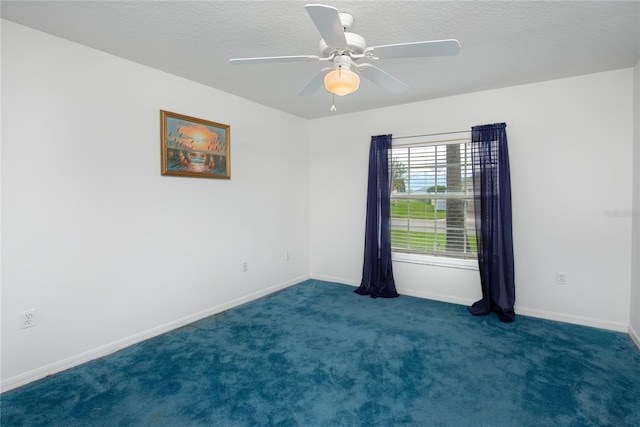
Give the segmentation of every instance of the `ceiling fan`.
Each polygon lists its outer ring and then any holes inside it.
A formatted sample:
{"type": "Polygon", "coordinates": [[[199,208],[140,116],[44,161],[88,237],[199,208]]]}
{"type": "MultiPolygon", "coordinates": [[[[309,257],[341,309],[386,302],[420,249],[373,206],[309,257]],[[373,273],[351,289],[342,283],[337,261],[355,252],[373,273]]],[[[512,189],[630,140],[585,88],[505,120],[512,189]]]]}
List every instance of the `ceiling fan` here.
{"type": "Polygon", "coordinates": [[[360,35],[347,31],[353,25],[354,19],[351,14],[338,12],[334,7],[317,4],[307,4],[305,8],[322,37],[320,41],[320,55],[306,55],[242,58],[230,59],[231,64],[249,64],[282,63],[308,61],[324,61],[332,64],[322,69],[298,92],[298,96],[309,96],[314,94],[323,84],[328,91],[339,96],[343,96],[354,92],[358,89],[361,75],[391,93],[399,93],[409,89],[406,84],[367,61],[383,59],[457,55],[460,49],[459,41],[452,39],[414,42],[367,47],[365,39],[360,35]]]}

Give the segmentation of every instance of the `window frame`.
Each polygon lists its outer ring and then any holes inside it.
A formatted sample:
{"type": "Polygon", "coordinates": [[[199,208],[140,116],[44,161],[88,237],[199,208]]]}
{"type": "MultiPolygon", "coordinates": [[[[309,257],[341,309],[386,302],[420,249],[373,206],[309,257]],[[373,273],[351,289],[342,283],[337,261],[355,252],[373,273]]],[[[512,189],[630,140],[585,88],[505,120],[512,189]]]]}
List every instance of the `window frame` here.
{"type": "MultiPolygon", "coordinates": [[[[406,199],[425,199],[437,200],[460,199],[473,203],[475,199],[472,186],[462,184],[461,193],[447,195],[437,194],[438,179],[435,179],[434,188],[434,194],[426,193],[413,194],[410,192],[411,160],[410,150],[414,148],[427,147],[436,147],[433,157],[434,163],[425,163],[412,168],[417,169],[424,169],[431,168],[436,170],[442,167],[436,153],[438,149],[442,149],[451,144],[467,144],[463,151],[466,155],[470,157],[471,144],[470,131],[455,132],[395,138],[392,144],[389,157],[390,169],[398,157],[394,154],[394,150],[406,149],[408,161],[405,179],[407,191],[400,194],[392,191],[390,201],[406,199]],[[467,192],[471,187],[471,193],[467,192]]],[[[445,252],[415,251],[408,248],[404,249],[392,246],[392,260],[400,262],[448,267],[453,268],[477,270],[478,266],[477,256],[457,256],[445,252]]],[[[468,157],[461,161],[462,182],[470,177],[462,172],[471,168],[471,161],[468,157]]],[[[465,203],[465,218],[467,214],[468,205],[465,203]]],[[[434,224],[434,232],[437,232],[437,224],[434,224]]],[[[465,229],[469,230],[465,219],[465,229]]],[[[464,252],[468,254],[476,254],[476,252],[464,252]]],[[[467,236],[466,233],[464,239],[466,246],[467,236]]],[[[391,231],[399,229],[392,226],[391,231]]],[[[472,228],[474,237],[476,228],[472,228]]],[[[390,174],[393,180],[393,169],[390,174]]],[[[427,228],[425,232],[431,232],[427,228]]]]}

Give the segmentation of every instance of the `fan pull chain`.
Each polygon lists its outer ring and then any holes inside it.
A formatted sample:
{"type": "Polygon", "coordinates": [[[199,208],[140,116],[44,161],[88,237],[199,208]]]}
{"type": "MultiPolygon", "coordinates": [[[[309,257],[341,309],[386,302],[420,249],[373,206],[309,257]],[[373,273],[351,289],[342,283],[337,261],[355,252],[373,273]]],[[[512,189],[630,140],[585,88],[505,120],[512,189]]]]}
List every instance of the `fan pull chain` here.
{"type": "MultiPolygon", "coordinates": [[[[336,107],[335,106],[335,95],[336,94],[332,93],[332,105],[330,109],[330,111],[337,111],[336,107]]],[[[339,78],[341,78],[341,73],[342,65],[339,65],[338,68],[339,78]]]]}

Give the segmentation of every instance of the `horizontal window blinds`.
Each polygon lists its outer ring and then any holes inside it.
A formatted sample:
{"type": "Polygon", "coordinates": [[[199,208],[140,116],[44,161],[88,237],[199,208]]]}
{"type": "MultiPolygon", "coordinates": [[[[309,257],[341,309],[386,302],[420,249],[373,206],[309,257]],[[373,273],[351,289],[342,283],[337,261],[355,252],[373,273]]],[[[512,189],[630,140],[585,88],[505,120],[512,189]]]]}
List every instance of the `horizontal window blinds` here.
{"type": "Polygon", "coordinates": [[[392,145],[391,165],[392,181],[391,207],[392,249],[397,252],[419,253],[460,258],[472,258],[476,257],[475,224],[473,198],[473,183],[470,135],[461,135],[462,131],[450,134],[423,135],[416,137],[397,138],[392,145]]]}

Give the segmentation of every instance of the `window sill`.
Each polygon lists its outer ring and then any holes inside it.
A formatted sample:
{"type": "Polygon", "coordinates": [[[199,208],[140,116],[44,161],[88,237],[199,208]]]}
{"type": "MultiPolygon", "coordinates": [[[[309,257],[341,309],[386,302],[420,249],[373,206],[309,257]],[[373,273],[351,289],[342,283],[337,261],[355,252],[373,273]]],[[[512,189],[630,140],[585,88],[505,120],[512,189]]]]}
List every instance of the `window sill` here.
{"type": "Polygon", "coordinates": [[[462,259],[427,255],[417,254],[412,254],[397,252],[392,252],[392,261],[400,262],[435,266],[471,270],[478,270],[478,262],[474,259],[462,259]]]}

